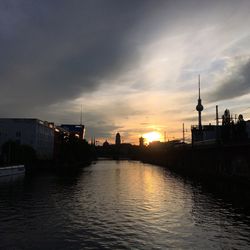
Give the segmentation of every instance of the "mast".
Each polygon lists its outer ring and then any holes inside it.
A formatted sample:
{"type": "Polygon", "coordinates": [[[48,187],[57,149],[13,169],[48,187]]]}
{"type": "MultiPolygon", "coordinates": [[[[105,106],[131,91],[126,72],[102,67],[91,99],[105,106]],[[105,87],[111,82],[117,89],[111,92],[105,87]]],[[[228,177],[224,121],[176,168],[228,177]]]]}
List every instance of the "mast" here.
{"type": "Polygon", "coordinates": [[[200,99],[200,75],[198,75],[198,99],[200,99]]]}

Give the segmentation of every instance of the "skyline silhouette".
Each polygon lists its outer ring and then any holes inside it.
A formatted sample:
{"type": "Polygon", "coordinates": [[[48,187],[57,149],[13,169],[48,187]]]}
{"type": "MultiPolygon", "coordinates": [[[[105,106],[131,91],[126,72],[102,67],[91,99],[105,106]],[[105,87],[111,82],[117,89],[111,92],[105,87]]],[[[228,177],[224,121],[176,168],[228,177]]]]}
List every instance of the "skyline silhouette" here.
{"type": "Polygon", "coordinates": [[[249,44],[250,34],[248,24],[250,20],[250,1],[216,1],[202,2],[197,0],[181,1],[88,1],[48,1],[36,2],[2,0],[0,4],[1,18],[0,33],[1,63],[0,86],[0,117],[35,118],[52,121],[58,124],[75,124],[79,122],[81,104],[83,112],[82,122],[86,127],[86,137],[89,141],[93,136],[98,140],[113,140],[115,133],[119,131],[127,142],[138,143],[138,138],[147,133],[160,133],[162,141],[166,135],[172,138],[182,138],[182,122],[187,129],[198,123],[195,108],[197,97],[197,75],[201,75],[202,98],[204,107],[201,120],[206,124],[215,122],[215,105],[219,106],[220,117],[227,107],[235,114],[243,114],[246,120],[250,118],[248,103],[250,99],[249,88],[250,48],[249,44]]]}

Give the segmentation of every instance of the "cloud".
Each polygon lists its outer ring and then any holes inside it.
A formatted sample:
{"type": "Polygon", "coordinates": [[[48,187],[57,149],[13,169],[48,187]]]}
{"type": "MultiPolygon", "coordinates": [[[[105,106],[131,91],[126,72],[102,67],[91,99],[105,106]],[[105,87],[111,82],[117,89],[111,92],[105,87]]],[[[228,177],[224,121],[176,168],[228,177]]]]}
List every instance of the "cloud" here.
{"type": "Polygon", "coordinates": [[[110,125],[98,124],[100,125],[88,127],[86,130],[86,136],[87,140],[91,140],[91,138],[96,138],[104,140],[110,138],[115,138],[115,134],[117,133],[112,131],[119,131],[119,126],[110,125]]]}
{"type": "MultiPolygon", "coordinates": [[[[118,129],[132,137],[141,130],[165,127],[170,131],[191,112],[195,112],[197,88],[197,74],[202,73],[202,95],[207,88],[209,101],[235,97],[249,91],[247,84],[249,77],[247,70],[249,63],[249,59],[233,60],[231,64],[226,58],[249,54],[248,24],[250,20],[249,13],[249,1],[215,1],[184,0],[170,1],[162,0],[152,1],[144,0],[124,1],[108,0],[104,1],[94,0],[45,0],[41,1],[19,0],[1,0],[0,5],[0,48],[1,52],[0,71],[0,116],[36,117],[57,122],[79,123],[80,103],[84,105],[84,116],[87,127],[87,132],[103,138],[112,135],[118,129]],[[223,72],[223,78],[219,77],[223,72]],[[235,87],[235,81],[239,87],[235,87]]],[[[204,106],[207,100],[204,94],[204,106]]]]}
{"type": "Polygon", "coordinates": [[[210,102],[220,101],[239,97],[250,93],[250,56],[244,56],[240,57],[237,57],[229,60],[225,69],[222,75],[217,78],[218,84],[214,90],[206,94],[210,102]]]}
{"type": "Polygon", "coordinates": [[[12,112],[16,114],[39,107],[45,106],[62,101],[72,100],[83,93],[87,94],[96,91],[104,80],[120,73],[136,55],[135,49],[126,41],[133,26],[143,13],[142,7],[145,6],[138,1],[133,2],[133,6],[129,3],[118,3],[114,1],[105,2],[99,1],[44,1],[37,3],[30,1],[6,1],[0,2],[1,16],[0,34],[2,38],[0,42],[1,51],[0,74],[0,85],[1,89],[0,98],[1,110],[12,104],[17,108],[12,112]]]}

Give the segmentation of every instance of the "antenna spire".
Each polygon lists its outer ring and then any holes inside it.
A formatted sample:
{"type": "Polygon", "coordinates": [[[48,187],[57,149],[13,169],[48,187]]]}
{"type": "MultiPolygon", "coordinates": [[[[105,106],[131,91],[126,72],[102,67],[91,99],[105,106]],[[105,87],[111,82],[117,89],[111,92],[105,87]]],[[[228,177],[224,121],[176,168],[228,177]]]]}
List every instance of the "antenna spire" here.
{"type": "Polygon", "coordinates": [[[199,100],[200,98],[200,73],[198,76],[198,88],[199,94],[198,92],[199,96],[199,100]]]}

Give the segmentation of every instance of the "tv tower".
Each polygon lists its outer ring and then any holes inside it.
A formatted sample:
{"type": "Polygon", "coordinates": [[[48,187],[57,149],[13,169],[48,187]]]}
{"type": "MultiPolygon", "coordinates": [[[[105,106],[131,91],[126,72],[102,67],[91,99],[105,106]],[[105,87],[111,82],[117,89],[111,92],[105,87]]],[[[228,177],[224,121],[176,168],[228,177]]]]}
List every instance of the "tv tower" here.
{"type": "Polygon", "coordinates": [[[198,123],[199,129],[201,132],[202,128],[201,117],[201,113],[203,110],[203,106],[201,102],[202,102],[201,98],[200,97],[200,74],[198,77],[198,103],[196,107],[196,109],[198,112],[198,123]]]}

